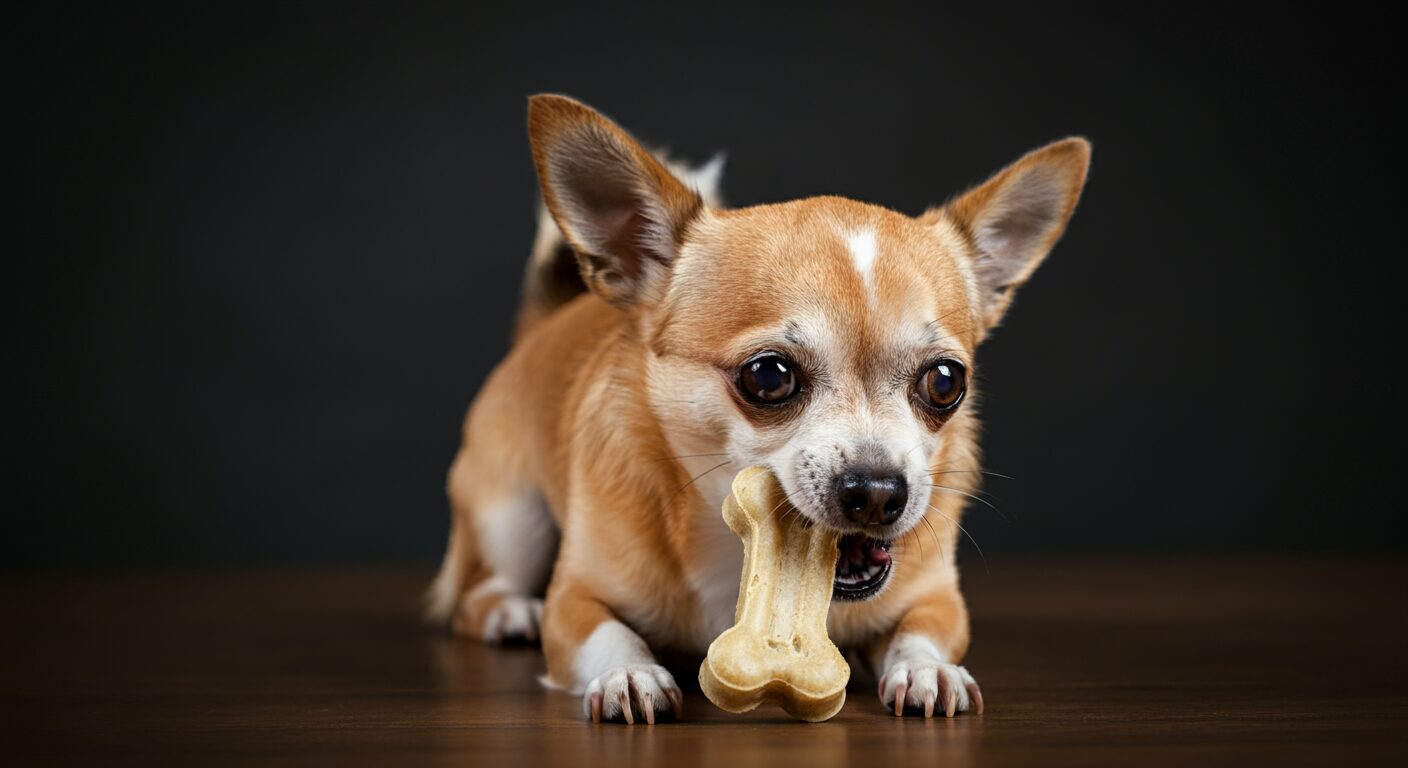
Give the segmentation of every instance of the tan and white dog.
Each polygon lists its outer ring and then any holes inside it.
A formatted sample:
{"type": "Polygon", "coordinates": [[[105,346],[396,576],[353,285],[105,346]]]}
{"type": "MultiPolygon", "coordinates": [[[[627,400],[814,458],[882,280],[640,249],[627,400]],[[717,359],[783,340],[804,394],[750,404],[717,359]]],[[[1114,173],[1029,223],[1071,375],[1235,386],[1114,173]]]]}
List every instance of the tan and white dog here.
{"type": "Polygon", "coordinates": [[[980,186],[916,218],[840,197],[821,197],[733,210],[716,209],[609,119],[572,99],[545,94],[529,100],[529,134],[546,207],[571,246],[588,291],[549,311],[526,310],[514,348],[487,380],[468,413],[461,449],[449,473],[452,530],[442,569],[428,596],[430,616],[488,642],[516,636],[542,640],[549,685],[579,693],[590,717],[654,722],[657,712],[681,713],[682,693],[654,651],[700,654],[733,621],[743,549],[719,513],[734,473],[753,464],[771,468],[801,515],[844,533],[828,623],[830,637],[874,670],[882,704],[896,713],[982,710],[982,695],[961,661],[968,644],[968,618],[955,565],[960,513],[979,485],[974,353],[1060,235],[1075,207],[1087,173],[1091,146],[1081,138],[1064,139],[1028,154],[980,186]]]}

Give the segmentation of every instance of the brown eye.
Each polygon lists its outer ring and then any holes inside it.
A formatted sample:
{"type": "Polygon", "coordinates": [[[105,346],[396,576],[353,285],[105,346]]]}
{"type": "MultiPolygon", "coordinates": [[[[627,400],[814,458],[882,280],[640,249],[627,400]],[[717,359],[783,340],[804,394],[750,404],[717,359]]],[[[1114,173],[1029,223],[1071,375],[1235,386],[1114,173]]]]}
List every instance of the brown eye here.
{"type": "Polygon", "coordinates": [[[917,383],[918,394],[927,406],[940,410],[950,410],[958,405],[966,391],[966,370],[962,364],[950,359],[942,359],[922,373],[917,383]]]}
{"type": "Polygon", "coordinates": [[[766,405],[777,405],[793,397],[799,389],[799,378],[791,361],[779,355],[773,354],[765,354],[751,360],[744,364],[739,373],[738,388],[746,398],[755,403],[766,405]]]}

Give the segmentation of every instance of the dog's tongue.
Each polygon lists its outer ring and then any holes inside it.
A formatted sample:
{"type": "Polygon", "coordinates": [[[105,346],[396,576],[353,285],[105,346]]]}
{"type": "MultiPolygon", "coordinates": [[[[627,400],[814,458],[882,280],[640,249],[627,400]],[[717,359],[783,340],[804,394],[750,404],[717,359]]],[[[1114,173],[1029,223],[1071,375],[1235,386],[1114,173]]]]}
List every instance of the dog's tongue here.
{"type": "Polygon", "coordinates": [[[840,556],[838,560],[838,567],[845,565],[856,567],[871,565],[884,565],[890,562],[890,554],[880,542],[860,534],[849,534],[841,538],[838,547],[840,551],[840,556]]]}

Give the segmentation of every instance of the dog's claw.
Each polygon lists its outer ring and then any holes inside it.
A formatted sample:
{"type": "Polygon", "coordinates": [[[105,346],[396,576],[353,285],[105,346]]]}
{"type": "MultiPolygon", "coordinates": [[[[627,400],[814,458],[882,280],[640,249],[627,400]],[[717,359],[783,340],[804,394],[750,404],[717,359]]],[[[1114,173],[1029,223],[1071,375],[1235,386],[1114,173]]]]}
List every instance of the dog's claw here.
{"type": "Polygon", "coordinates": [[[671,706],[673,714],[677,720],[683,718],[683,700],[682,693],[673,687],[672,679],[667,685],[663,680],[661,685],[671,706]]]}
{"type": "Polygon", "coordinates": [[[984,704],[982,694],[976,682],[969,682],[965,687],[973,704],[974,714],[982,714],[984,710],[984,704]]]}
{"type": "Polygon", "coordinates": [[[947,718],[962,712],[982,713],[983,700],[978,686],[966,669],[960,666],[929,661],[914,662],[902,659],[893,663],[881,677],[879,685],[881,703],[896,716],[902,716],[907,708],[917,713],[921,711],[925,717],[933,717],[941,708],[947,718]]]}
{"type": "Polygon", "coordinates": [[[594,723],[615,721],[633,725],[638,722],[654,725],[662,714],[671,713],[678,719],[683,715],[683,695],[671,674],[663,667],[653,664],[631,664],[606,671],[591,681],[584,692],[584,707],[594,723]]]}
{"type": "Polygon", "coordinates": [[[619,699],[621,708],[621,712],[627,724],[634,724],[634,720],[631,703],[629,697],[629,693],[623,690],[620,694],[619,699]]]}

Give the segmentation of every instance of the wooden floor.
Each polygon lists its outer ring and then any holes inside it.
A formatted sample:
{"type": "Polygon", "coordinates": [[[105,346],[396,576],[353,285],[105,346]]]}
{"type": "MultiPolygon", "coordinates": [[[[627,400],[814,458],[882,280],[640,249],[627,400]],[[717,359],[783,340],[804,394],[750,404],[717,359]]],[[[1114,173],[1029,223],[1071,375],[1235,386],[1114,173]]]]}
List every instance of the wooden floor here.
{"type": "MultiPolygon", "coordinates": [[[[968,567],[964,579],[974,618],[974,645],[967,663],[984,688],[987,713],[948,720],[896,719],[880,708],[872,681],[857,672],[843,713],[824,725],[793,723],[774,710],[733,717],[715,709],[696,691],[689,692],[684,722],[631,726],[586,723],[576,697],[544,691],[534,682],[543,665],[536,648],[487,649],[417,625],[413,606],[430,573],[404,570],[209,574],[186,576],[11,579],[2,586],[3,752],[4,765],[90,764],[119,765],[570,765],[656,761],[673,765],[1050,765],[1285,765],[1408,764],[1408,634],[1403,595],[1408,565],[1385,563],[1216,562],[998,564],[968,567]]],[[[692,681],[696,670],[684,666],[677,677],[692,681]]]]}

